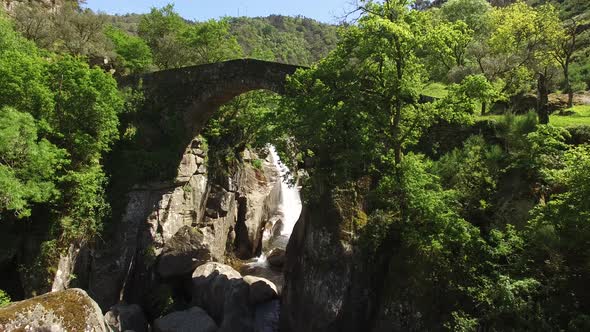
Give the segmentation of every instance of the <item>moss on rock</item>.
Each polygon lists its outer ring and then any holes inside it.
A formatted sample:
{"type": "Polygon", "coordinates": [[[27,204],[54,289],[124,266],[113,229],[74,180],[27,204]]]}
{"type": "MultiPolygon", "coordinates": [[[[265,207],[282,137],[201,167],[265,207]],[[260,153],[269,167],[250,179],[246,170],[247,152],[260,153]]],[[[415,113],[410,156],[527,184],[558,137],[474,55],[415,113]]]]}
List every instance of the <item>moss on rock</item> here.
{"type": "Polygon", "coordinates": [[[86,292],[80,289],[69,289],[64,291],[49,293],[40,296],[14,303],[4,308],[0,309],[0,331],[11,331],[29,328],[33,328],[33,330],[81,331],[98,332],[106,331],[103,317],[99,307],[87,294],[86,292]]]}

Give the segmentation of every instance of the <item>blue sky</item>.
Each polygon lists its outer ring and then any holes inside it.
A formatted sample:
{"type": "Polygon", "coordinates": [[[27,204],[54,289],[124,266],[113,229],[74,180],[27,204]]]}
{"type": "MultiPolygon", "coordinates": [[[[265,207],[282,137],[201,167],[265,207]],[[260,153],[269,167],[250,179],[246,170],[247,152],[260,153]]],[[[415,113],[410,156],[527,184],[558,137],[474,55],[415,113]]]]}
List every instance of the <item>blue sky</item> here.
{"type": "Polygon", "coordinates": [[[149,12],[151,7],[162,7],[168,3],[173,2],[177,11],[187,19],[200,21],[225,16],[265,16],[272,14],[295,15],[301,15],[329,23],[337,23],[347,10],[351,8],[352,0],[248,0],[153,0],[87,0],[86,6],[96,11],[102,11],[110,14],[143,13],[149,12]]]}

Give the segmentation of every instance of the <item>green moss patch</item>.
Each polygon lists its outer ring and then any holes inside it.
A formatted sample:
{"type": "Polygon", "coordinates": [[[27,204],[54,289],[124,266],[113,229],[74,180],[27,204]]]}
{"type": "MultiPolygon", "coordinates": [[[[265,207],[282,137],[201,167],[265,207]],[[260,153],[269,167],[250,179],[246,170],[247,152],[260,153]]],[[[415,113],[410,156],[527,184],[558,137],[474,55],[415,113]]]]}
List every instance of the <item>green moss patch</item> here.
{"type": "MultiPolygon", "coordinates": [[[[31,311],[38,305],[42,306],[48,314],[61,319],[62,326],[69,331],[83,331],[88,330],[87,322],[89,317],[95,310],[91,301],[84,293],[79,290],[73,289],[55,293],[49,293],[26,300],[14,303],[5,308],[0,309],[0,331],[3,327],[18,324],[24,325],[34,320],[41,320],[45,317],[27,317],[27,312],[31,311]],[[22,319],[23,315],[27,319],[22,319]]],[[[15,328],[19,328],[23,326],[15,326],[15,328]]]]}

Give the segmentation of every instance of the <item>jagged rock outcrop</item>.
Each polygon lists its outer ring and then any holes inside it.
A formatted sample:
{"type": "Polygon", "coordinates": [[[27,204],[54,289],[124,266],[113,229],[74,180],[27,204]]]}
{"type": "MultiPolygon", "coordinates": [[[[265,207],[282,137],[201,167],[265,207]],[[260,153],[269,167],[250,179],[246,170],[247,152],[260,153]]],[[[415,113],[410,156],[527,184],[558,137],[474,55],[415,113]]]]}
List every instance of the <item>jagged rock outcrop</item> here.
{"type": "Polygon", "coordinates": [[[214,261],[224,262],[227,247],[233,242],[235,237],[234,232],[238,216],[238,204],[236,200],[236,194],[217,185],[213,185],[207,200],[205,216],[203,220],[198,224],[207,241],[212,244],[211,249],[212,257],[214,261]]]}
{"type": "Polygon", "coordinates": [[[175,276],[180,276],[192,272],[198,266],[203,264],[211,259],[211,244],[206,242],[203,233],[198,229],[187,226],[183,226],[165,245],[159,258],[157,267],[157,271],[160,276],[164,278],[175,276]]]}
{"type": "Polygon", "coordinates": [[[43,331],[60,332],[75,331],[104,332],[108,331],[103,315],[97,303],[92,300],[85,291],[78,289],[69,289],[64,291],[49,293],[40,296],[14,303],[4,308],[0,309],[0,331],[43,331]]]}
{"type": "MultiPolygon", "coordinates": [[[[278,171],[273,163],[272,157],[269,153],[267,157],[261,164],[260,168],[256,168],[248,165],[242,169],[238,180],[240,211],[238,222],[236,226],[236,253],[239,258],[247,259],[260,254],[263,231],[267,221],[276,211],[280,202],[281,179],[278,171]]],[[[256,160],[260,160],[258,155],[253,152],[246,150],[247,152],[244,157],[244,161],[256,160]]]]}
{"type": "MultiPolygon", "coordinates": [[[[113,235],[101,246],[93,250],[90,261],[88,283],[89,292],[104,310],[126,297],[131,297],[131,302],[141,302],[145,293],[153,283],[151,272],[153,264],[167,242],[184,226],[197,226],[205,214],[205,206],[209,191],[205,160],[206,152],[200,138],[194,138],[187,147],[174,181],[167,183],[163,182],[138,185],[128,195],[128,203],[124,214],[113,235]]],[[[223,248],[216,251],[225,250],[225,242],[223,248]]]]}
{"type": "Polygon", "coordinates": [[[218,330],[214,320],[202,309],[198,307],[193,307],[187,310],[175,312],[155,320],[153,328],[153,332],[214,332],[218,330]]]}
{"type": "Polygon", "coordinates": [[[136,304],[127,305],[125,304],[119,304],[110,308],[110,309],[105,315],[105,320],[108,326],[115,331],[120,332],[128,331],[141,332],[148,332],[148,322],[140,306],[136,304]]]}
{"type": "Polygon", "coordinates": [[[356,217],[362,219],[362,211],[355,200],[345,196],[338,199],[325,193],[320,199],[305,206],[291,236],[287,249],[286,263],[284,267],[285,279],[282,294],[281,319],[281,331],[309,332],[314,331],[354,331],[369,330],[366,324],[371,302],[369,289],[366,289],[366,273],[363,261],[357,254],[353,243],[356,217]]]}
{"type": "MultiPolygon", "coordinates": [[[[113,238],[92,253],[88,286],[90,293],[105,310],[114,304],[124,300],[129,303],[143,303],[150,299],[150,289],[158,288],[163,279],[191,274],[195,267],[209,261],[225,262],[227,251],[240,247],[248,258],[253,256],[260,246],[263,225],[278,207],[280,196],[280,179],[273,162],[267,159],[259,170],[246,160],[238,168],[224,173],[230,175],[221,179],[208,177],[206,147],[201,138],[195,138],[186,148],[174,180],[168,183],[151,183],[137,186],[130,194],[125,214],[113,238]]],[[[254,152],[248,152],[249,158],[259,158],[254,152]]],[[[154,311],[146,308],[148,312],[154,311]]]]}

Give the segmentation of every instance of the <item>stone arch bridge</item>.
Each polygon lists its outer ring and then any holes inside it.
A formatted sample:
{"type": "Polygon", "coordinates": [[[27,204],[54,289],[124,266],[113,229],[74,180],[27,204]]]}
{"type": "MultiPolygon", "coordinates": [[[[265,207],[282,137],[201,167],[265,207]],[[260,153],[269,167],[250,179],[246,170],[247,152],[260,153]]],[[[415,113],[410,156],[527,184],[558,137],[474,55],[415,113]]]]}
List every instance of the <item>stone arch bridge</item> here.
{"type": "Polygon", "coordinates": [[[144,108],[156,108],[162,111],[181,114],[184,122],[193,134],[200,130],[219,107],[233,98],[245,92],[262,89],[273,91],[282,95],[285,91],[286,76],[294,73],[300,66],[250,59],[237,59],[228,61],[161,71],[123,78],[119,82],[121,86],[141,87],[146,98],[144,108]]]}

